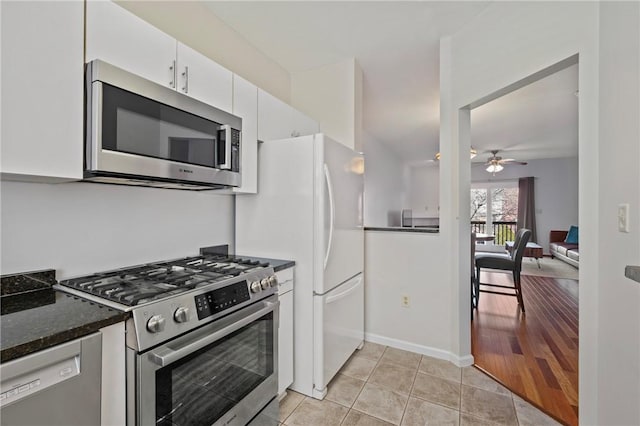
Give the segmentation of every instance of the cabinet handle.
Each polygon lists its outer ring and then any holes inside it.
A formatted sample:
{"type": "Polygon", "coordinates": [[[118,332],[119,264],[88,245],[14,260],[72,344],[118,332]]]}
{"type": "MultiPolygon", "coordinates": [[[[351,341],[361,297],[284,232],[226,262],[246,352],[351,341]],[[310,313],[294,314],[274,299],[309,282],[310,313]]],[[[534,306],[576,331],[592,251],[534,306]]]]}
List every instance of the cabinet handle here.
{"type": "Polygon", "coordinates": [[[184,78],[184,85],[182,89],[184,93],[188,93],[189,76],[188,67],[189,66],[185,66],[185,69],[182,75],[184,78]]]}
{"type": "Polygon", "coordinates": [[[176,87],[176,61],[174,60],[173,59],[172,64],[169,69],[170,69],[171,75],[171,80],[169,83],[169,85],[170,87],[175,89],[176,87]]]}

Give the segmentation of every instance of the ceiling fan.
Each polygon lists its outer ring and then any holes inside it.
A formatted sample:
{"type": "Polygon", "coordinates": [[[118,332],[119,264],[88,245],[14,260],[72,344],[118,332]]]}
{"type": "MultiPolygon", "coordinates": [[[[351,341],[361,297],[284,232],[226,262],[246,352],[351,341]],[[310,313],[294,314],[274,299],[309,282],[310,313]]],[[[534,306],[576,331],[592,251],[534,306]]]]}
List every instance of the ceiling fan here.
{"type": "Polygon", "coordinates": [[[503,164],[512,164],[527,165],[527,162],[518,161],[514,159],[504,159],[496,154],[500,151],[498,150],[491,150],[491,156],[485,164],[487,166],[486,171],[494,174],[501,171],[504,169],[503,164]]]}

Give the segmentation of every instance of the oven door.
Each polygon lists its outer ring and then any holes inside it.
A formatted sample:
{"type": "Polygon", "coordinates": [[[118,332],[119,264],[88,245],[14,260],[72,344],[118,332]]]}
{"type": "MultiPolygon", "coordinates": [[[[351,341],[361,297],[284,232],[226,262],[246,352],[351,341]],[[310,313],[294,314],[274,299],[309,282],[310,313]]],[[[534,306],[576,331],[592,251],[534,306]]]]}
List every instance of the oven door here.
{"type": "Polygon", "coordinates": [[[245,425],[277,396],[278,332],[278,317],[279,303],[275,295],[146,352],[135,356],[136,370],[136,420],[129,418],[129,424],[150,425],[245,425]]]}

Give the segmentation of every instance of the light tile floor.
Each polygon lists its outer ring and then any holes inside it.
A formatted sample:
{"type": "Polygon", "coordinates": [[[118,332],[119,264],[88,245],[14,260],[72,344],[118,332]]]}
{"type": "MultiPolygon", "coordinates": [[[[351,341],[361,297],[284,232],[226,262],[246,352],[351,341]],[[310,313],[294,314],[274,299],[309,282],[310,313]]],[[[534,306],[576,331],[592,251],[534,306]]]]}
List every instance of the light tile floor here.
{"type": "Polygon", "coordinates": [[[418,354],[367,342],[362,349],[356,352],[328,386],[328,394],[322,402],[290,390],[280,404],[280,423],[289,426],[313,426],[346,425],[372,426],[385,425],[515,425],[558,425],[558,423],[481,372],[473,367],[460,368],[449,362],[418,354]]]}

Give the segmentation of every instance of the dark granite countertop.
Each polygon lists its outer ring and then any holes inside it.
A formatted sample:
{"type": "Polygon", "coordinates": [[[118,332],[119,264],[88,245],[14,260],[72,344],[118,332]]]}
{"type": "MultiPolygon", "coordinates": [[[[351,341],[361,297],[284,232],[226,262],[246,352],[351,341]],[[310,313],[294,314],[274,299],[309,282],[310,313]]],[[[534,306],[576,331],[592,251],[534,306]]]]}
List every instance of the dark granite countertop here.
{"type": "Polygon", "coordinates": [[[630,279],[640,283],[640,266],[636,266],[628,265],[625,269],[625,276],[630,279]]]}
{"type": "Polygon", "coordinates": [[[235,255],[228,253],[228,245],[220,245],[214,246],[200,248],[200,254],[206,254],[223,255],[245,259],[256,260],[262,262],[267,262],[273,267],[275,272],[290,268],[295,266],[295,261],[291,260],[287,260],[268,258],[259,257],[244,255],[235,254],[235,255]]]}
{"type": "Polygon", "coordinates": [[[60,292],[51,288],[55,281],[55,270],[18,274],[2,277],[2,303],[9,302],[11,308],[0,317],[0,362],[4,362],[93,333],[101,328],[126,320],[128,314],[60,292]]]}
{"type": "Polygon", "coordinates": [[[257,260],[261,262],[267,262],[273,267],[275,272],[290,268],[295,266],[295,261],[291,260],[274,259],[250,256],[240,255],[235,256],[245,259],[257,260]]]}
{"type": "Polygon", "coordinates": [[[422,233],[439,233],[439,229],[436,227],[378,227],[374,227],[366,226],[364,231],[374,231],[397,232],[401,232],[422,233]]]}

